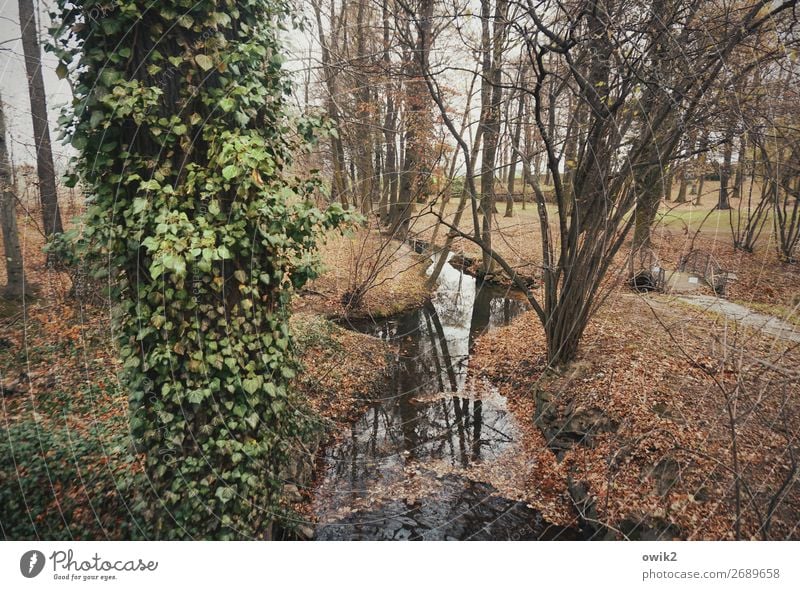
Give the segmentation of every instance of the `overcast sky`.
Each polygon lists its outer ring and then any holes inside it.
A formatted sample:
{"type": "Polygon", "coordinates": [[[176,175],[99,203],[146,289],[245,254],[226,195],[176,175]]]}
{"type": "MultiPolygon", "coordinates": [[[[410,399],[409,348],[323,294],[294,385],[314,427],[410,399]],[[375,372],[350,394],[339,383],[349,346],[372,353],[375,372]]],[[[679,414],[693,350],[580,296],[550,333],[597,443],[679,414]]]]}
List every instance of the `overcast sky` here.
{"type": "MultiPolygon", "coordinates": [[[[0,93],[5,106],[5,115],[14,164],[35,163],[29,100],[22,47],[21,43],[17,0],[0,0],[0,93]]],[[[54,157],[59,170],[65,170],[72,148],[63,145],[57,140],[58,132],[57,120],[60,114],[60,108],[71,100],[71,90],[66,80],[60,80],[55,72],[57,60],[53,55],[43,51],[44,80],[47,98],[54,157]]],[[[45,0],[33,0],[38,8],[37,16],[41,39],[46,39],[50,21],[47,11],[52,2],[45,0]]],[[[307,43],[302,33],[292,32],[287,40],[291,53],[295,53],[300,47],[304,47],[303,53],[307,52],[307,43]]],[[[290,57],[286,65],[292,69],[304,67],[301,61],[290,57]]]]}
{"type": "MultiPolygon", "coordinates": [[[[14,164],[35,163],[29,101],[20,34],[17,0],[0,0],[0,93],[5,106],[5,114],[14,164]]],[[[64,172],[72,152],[71,147],[62,145],[57,139],[58,131],[57,120],[60,114],[60,108],[71,100],[70,87],[66,80],[60,80],[55,73],[57,61],[53,55],[43,51],[44,82],[47,96],[52,143],[57,168],[64,172]]],[[[315,36],[316,32],[312,29],[305,32],[291,31],[285,37],[285,48],[289,54],[285,65],[288,70],[297,72],[308,66],[308,53],[310,44],[316,48],[316,44],[308,35],[315,36]]],[[[53,4],[52,0],[33,0],[36,6],[40,38],[48,39],[47,27],[50,23],[47,9],[53,4]]],[[[295,90],[297,99],[302,100],[302,74],[297,73],[295,90]]],[[[467,84],[461,74],[449,81],[459,88],[467,84]]],[[[445,49],[451,61],[459,51],[452,46],[445,49]]],[[[313,67],[318,67],[319,53],[315,50],[312,55],[313,67]]],[[[459,106],[461,101],[453,96],[450,101],[459,106]]]]}
{"type": "MultiPolygon", "coordinates": [[[[15,164],[35,162],[29,101],[20,34],[17,0],[0,0],[0,91],[5,107],[5,115],[12,153],[15,164]]],[[[59,107],[71,100],[70,88],[66,80],[59,80],[55,73],[57,61],[53,55],[43,53],[44,80],[48,102],[51,136],[56,164],[59,169],[64,169],[70,152],[56,140],[58,132],[56,123],[59,115],[59,107]]],[[[44,35],[49,22],[45,4],[38,10],[41,17],[39,24],[40,35],[44,35]]]]}

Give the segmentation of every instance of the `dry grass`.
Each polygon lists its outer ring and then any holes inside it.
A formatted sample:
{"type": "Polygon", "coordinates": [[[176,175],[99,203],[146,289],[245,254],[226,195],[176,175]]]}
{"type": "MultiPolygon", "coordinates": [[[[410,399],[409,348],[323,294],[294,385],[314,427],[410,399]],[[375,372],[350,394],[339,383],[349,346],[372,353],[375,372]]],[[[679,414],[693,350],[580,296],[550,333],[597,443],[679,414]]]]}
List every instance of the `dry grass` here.
{"type": "Polygon", "coordinates": [[[417,306],[430,294],[425,282],[425,270],[429,264],[427,260],[413,252],[406,244],[388,238],[376,232],[361,229],[352,236],[330,235],[320,249],[324,270],[322,276],[311,283],[295,306],[298,311],[312,311],[329,317],[386,316],[417,306]],[[362,302],[356,305],[348,305],[346,295],[362,285],[366,285],[366,291],[362,302]]]}

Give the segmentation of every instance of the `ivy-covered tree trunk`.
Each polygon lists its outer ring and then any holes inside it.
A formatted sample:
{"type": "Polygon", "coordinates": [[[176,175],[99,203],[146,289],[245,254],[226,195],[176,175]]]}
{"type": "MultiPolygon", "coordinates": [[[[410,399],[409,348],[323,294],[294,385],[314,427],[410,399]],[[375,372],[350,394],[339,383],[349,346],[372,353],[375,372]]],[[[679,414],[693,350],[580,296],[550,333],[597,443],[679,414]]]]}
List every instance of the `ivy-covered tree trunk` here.
{"type": "Polygon", "coordinates": [[[146,480],[140,483],[156,496],[145,502],[142,523],[157,538],[267,538],[279,506],[282,471],[290,458],[291,446],[306,426],[287,386],[295,374],[288,320],[291,292],[316,274],[315,241],[318,231],[341,220],[340,206],[321,214],[307,198],[315,183],[288,179],[284,172],[292,152],[307,146],[288,144],[288,136],[311,140],[318,122],[288,120],[283,103],[288,91],[276,29],[288,8],[281,0],[196,1],[165,0],[159,3],[118,0],[99,19],[87,19],[66,0],[59,0],[62,20],[54,36],[75,91],[73,144],[79,151],[78,172],[89,194],[85,237],[106,262],[118,308],[119,351],[124,365],[122,383],[129,389],[131,430],[146,480]]]}

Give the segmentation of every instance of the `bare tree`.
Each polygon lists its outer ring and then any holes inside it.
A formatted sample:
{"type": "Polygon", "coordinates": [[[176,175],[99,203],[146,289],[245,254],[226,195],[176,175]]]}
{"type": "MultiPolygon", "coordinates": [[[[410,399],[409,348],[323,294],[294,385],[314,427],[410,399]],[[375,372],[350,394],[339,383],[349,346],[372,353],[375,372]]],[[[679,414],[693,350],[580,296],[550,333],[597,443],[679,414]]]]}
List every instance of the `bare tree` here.
{"type": "Polygon", "coordinates": [[[481,105],[481,122],[483,141],[483,149],[481,157],[481,192],[480,207],[483,218],[481,239],[484,246],[483,273],[490,274],[494,265],[492,258],[488,253],[492,246],[492,221],[495,209],[495,169],[501,123],[501,106],[503,99],[502,72],[502,57],[506,39],[508,24],[508,2],[504,0],[496,0],[493,16],[490,0],[481,0],[481,44],[482,66],[481,105]]]}
{"type": "MultiPolygon", "coordinates": [[[[764,0],[748,3],[742,10],[731,12],[698,0],[656,0],[622,4],[611,0],[587,0],[565,3],[544,1],[527,3],[525,12],[511,24],[524,43],[533,83],[521,89],[533,99],[532,115],[543,142],[555,200],[555,211],[550,210],[538,181],[533,184],[539,214],[541,235],[543,300],[524,285],[511,266],[484,236],[474,236],[452,227],[460,236],[472,240],[523,289],[546,330],[549,361],[556,366],[573,359],[587,323],[609,291],[603,282],[634,221],[642,239],[633,244],[645,244],[666,183],[665,173],[684,137],[687,125],[699,112],[704,98],[715,88],[727,59],[742,42],[796,3],[789,0],[779,3],[764,0]],[[552,124],[553,84],[556,76],[576,107],[586,109],[580,125],[586,132],[576,153],[574,170],[569,166],[570,183],[566,182],[563,155],[552,124]]],[[[429,87],[435,95],[437,83],[428,75],[429,87]]]]}
{"type": "Polygon", "coordinates": [[[728,210],[731,208],[729,200],[729,195],[730,189],[729,184],[731,179],[733,146],[734,136],[736,132],[733,121],[728,123],[723,140],[723,155],[721,163],[719,165],[719,177],[720,183],[718,201],[715,209],[722,210],[728,210]]]}
{"type": "Polygon", "coordinates": [[[428,166],[430,159],[426,151],[429,147],[429,136],[431,128],[431,107],[423,73],[427,71],[434,35],[433,20],[434,0],[417,0],[410,5],[403,3],[406,16],[414,15],[406,21],[407,26],[403,36],[411,54],[405,69],[405,123],[403,164],[401,169],[397,205],[392,215],[393,233],[404,235],[408,227],[413,202],[417,197],[426,194],[431,171],[428,166]]]}
{"type": "MultiPolygon", "coordinates": [[[[513,217],[514,196],[517,164],[520,153],[520,145],[522,134],[523,122],[525,111],[525,101],[522,93],[518,93],[517,106],[516,121],[508,123],[514,125],[514,131],[511,140],[511,149],[507,188],[507,200],[506,204],[505,217],[513,217]]],[[[524,69],[520,71],[520,79],[524,78],[524,69]]],[[[523,176],[523,191],[524,189],[524,183],[528,180],[523,176]]]]}
{"type": "Polygon", "coordinates": [[[41,65],[41,51],[37,36],[37,25],[34,12],[33,0],[19,0],[19,12],[22,42],[27,76],[36,151],[39,186],[39,193],[42,210],[44,232],[46,236],[64,232],[58,203],[55,175],[48,120],[46,98],[41,65]]]}
{"type": "MultiPolygon", "coordinates": [[[[757,147],[754,143],[750,171],[750,178],[749,189],[745,192],[739,189],[740,193],[736,208],[732,208],[729,218],[734,248],[746,252],[751,253],[755,250],[755,246],[768,220],[768,216],[771,210],[771,205],[775,198],[775,185],[763,177],[757,195],[753,193],[756,191],[756,167],[757,147]]],[[[745,155],[740,152],[741,161],[739,165],[743,170],[745,155]]],[[[757,137],[755,129],[752,133],[757,137]]]]}
{"type": "Polygon", "coordinates": [[[4,297],[16,299],[21,298],[24,294],[26,288],[22,253],[19,238],[16,215],[16,205],[6,140],[6,130],[2,97],[0,97],[0,229],[2,229],[6,266],[7,282],[3,292],[4,297]]]}
{"type": "MultiPolygon", "coordinates": [[[[331,48],[323,26],[321,6],[319,0],[312,3],[316,19],[321,51],[322,68],[326,90],[326,106],[328,116],[337,128],[331,136],[331,158],[333,170],[332,197],[341,201],[344,206],[348,206],[348,186],[344,158],[344,149],[341,136],[341,119],[338,105],[336,101],[337,91],[337,74],[332,62],[331,48]]],[[[343,18],[335,20],[335,13],[330,15],[331,24],[330,28],[332,37],[337,29],[342,26],[343,18]]]]}

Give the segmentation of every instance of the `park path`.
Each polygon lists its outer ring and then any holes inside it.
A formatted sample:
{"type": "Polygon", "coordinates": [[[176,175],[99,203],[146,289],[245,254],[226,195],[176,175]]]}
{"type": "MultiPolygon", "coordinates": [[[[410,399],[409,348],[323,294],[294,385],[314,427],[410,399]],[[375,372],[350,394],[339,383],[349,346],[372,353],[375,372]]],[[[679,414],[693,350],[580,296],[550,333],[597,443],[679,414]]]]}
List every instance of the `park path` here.
{"type": "Polygon", "coordinates": [[[800,328],[793,325],[777,317],[752,310],[742,305],[709,295],[682,295],[677,298],[690,304],[721,315],[740,324],[760,330],[765,333],[778,338],[795,342],[800,342],[800,328]]]}

